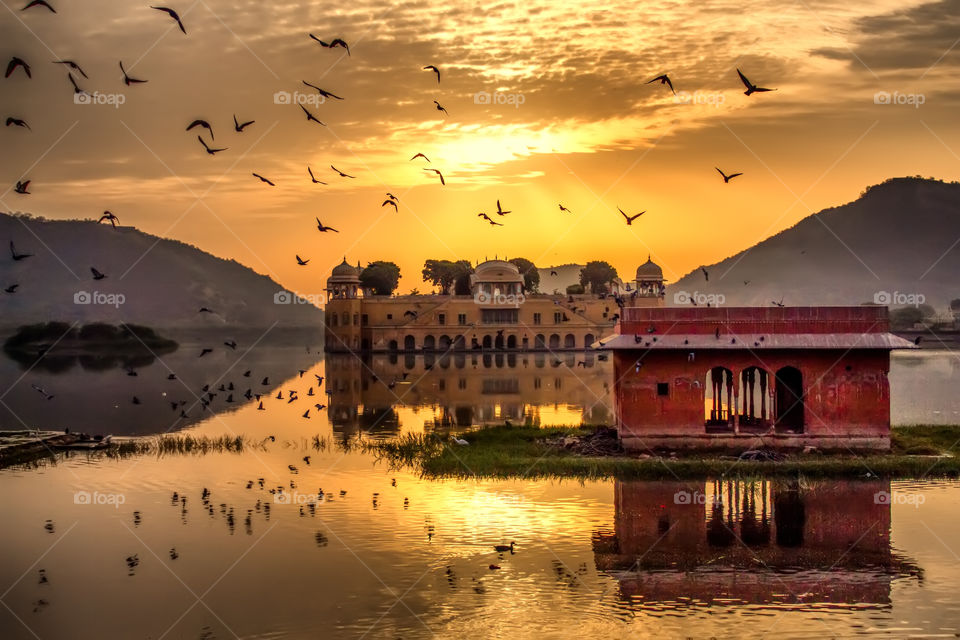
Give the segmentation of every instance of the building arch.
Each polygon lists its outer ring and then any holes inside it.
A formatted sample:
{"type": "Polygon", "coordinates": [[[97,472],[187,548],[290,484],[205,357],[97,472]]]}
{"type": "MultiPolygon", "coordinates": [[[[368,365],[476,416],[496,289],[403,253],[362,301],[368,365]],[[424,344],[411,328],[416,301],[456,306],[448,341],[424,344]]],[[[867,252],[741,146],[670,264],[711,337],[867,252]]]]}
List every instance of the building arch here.
{"type": "Polygon", "coordinates": [[[576,348],[576,337],[572,334],[567,334],[564,338],[564,348],[568,349],[572,349],[576,348]]]}
{"type": "Polygon", "coordinates": [[[404,339],[404,351],[414,351],[416,348],[416,343],[415,339],[413,335],[406,335],[404,339]]]}
{"type": "Polygon", "coordinates": [[[488,333],[488,335],[483,336],[482,343],[482,349],[491,349],[493,345],[492,337],[488,333]]]}
{"type": "Polygon", "coordinates": [[[551,350],[560,349],[560,336],[557,334],[551,334],[549,338],[549,347],[551,350]]]}
{"type": "Polygon", "coordinates": [[[776,371],[774,383],[775,387],[774,395],[775,399],[775,424],[778,430],[803,433],[805,421],[803,376],[800,370],[792,366],[786,366],[776,371]]]}
{"type": "Polygon", "coordinates": [[[388,342],[388,350],[392,352],[397,352],[399,348],[398,341],[394,339],[388,342]]]}
{"type": "Polygon", "coordinates": [[[450,351],[452,344],[451,338],[447,335],[441,335],[439,339],[439,348],[443,351],[450,351]]]}
{"type": "Polygon", "coordinates": [[[514,350],[517,349],[517,339],[515,335],[511,335],[507,337],[507,341],[506,345],[508,349],[514,350]]]}
{"type": "Polygon", "coordinates": [[[584,337],[584,348],[587,349],[591,348],[593,343],[597,341],[593,333],[587,333],[584,337]]]}
{"type": "Polygon", "coordinates": [[[746,429],[755,428],[765,429],[771,423],[771,410],[770,393],[772,389],[769,373],[763,368],[756,366],[749,366],[741,371],[739,383],[739,396],[736,402],[739,426],[746,429]]]}
{"type": "Polygon", "coordinates": [[[431,351],[435,350],[436,344],[435,337],[432,335],[426,335],[423,340],[422,349],[425,351],[431,351]]]}
{"type": "Polygon", "coordinates": [[[733,423],[733,413],[731,409],[733,402],[733,395],[734,379],[732,370],[722,366],[715,366],[708,371],[705,378],[704,393],[705,425],[709,431],[724,431],[732,429],[733,423]]]}
{"type": "Polygon", "coordinates": [[[504,335],[502,332],[498,332],[494,339],[494,347],[499,350],[504,349],[505,345],[504,335]]]}
{"type": "Polygon", "coordinates": [[[536,349],[541,350],[546,348],[546,339],[544,334],[536,334],[535,338],[534,347],[536,349]]]}

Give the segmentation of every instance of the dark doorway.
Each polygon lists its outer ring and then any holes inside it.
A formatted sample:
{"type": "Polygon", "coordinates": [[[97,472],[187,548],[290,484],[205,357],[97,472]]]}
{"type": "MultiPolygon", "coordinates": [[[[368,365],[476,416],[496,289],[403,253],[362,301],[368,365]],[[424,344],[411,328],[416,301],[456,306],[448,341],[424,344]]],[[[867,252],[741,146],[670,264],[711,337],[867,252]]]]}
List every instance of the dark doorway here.
{"type": "Polygon", "coordinates": [[[802,433],[804,425],[804,396],[802,374],[797,368],[788,366],[777,371],[775,378],[776,426],[778,431],[787,431],[802,433]]]}

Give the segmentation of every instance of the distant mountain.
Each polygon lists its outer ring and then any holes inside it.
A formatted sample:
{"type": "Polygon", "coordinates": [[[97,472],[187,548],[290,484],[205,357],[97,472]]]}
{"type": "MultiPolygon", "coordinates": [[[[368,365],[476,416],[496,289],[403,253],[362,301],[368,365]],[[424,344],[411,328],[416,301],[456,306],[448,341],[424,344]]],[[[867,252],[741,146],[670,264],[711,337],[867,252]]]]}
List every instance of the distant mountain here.
{"type": "Polygon", "coordinates": [[[852,305],[877,301],[893,307],[911,305],[919,295],[937,310],[946,310],[951,299],[960,297],[960,184],[916,178],[896,178],[868,188],[856,201],[808,216],[794,226],[716,264],[706,265],[709,282],[698,268],[667,288],[667,305],[675,305],[685,294],[723,294],[726,305],[770,305],[773,300],[789,305],[825,304],[852,305]]]}
{"type": "Polygon", "coordinates": [[[565,294],[567,286],[580,283],[580,271],[586,265],[572,264],[565,264],[565,265],[546,267],[548,268],[538,268],[540,275],[540,279],[539,292],[546,294],[552,294],[556,292],[560,294],[565,294]],[[557,275],[551,275],[554,271],[557,275]]]}
{"type": "Polygon", "coordinates": [[[0,329],[44,321],[134,323],[156,328],[211,329],[218,327],[267,328],[277,323],[277,328],[322,327],[322,310],[308,304],[275,304],[273,296],[285,288],[266,276],[257,273],[235,261],[218,258],[187,244],[150,235],[129,227],[113,227],[91,221],[59,221],[0,213],[0,329]],[[34,254],[26,259],[14,260],[7,245],[13,240],[17,254],[34,254]],[[107,276],[95,281],[91,268],[107,276]],[[3,290],[14,284],[19,286],[10,294],[3,290]],[[198,313],[203,306],[213,313],[198,313]]]}

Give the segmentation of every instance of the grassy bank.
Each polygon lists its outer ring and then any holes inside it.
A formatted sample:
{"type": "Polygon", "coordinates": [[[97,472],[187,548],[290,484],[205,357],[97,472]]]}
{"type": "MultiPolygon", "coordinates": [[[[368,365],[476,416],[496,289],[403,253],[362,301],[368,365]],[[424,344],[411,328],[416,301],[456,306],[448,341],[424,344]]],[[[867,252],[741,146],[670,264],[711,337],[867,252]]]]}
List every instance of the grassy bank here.
{"type": "Polygon", "coordinates": [[[564,447],[563,443],[591,435],[593,428],[501,426],[484,429],[463,435],[470,445],[460,446],[438,435],[405,435],[395,440],[376,443],[372,447],[377,455],[394,465],[412,467],[429,476],[446,477],[543,477],[663,479],[744,476],[862,477],[901,478],[960,477],[960,458],[955,455],[954,446],[960,439],[959,426],[901,426],[893,430],[891,453],[882,455],[794,454],[779,462],[740,461],[734,456],[715,454],[689,454],[677,457],[628,454],[604,455],[583,455],[564,447]]]}

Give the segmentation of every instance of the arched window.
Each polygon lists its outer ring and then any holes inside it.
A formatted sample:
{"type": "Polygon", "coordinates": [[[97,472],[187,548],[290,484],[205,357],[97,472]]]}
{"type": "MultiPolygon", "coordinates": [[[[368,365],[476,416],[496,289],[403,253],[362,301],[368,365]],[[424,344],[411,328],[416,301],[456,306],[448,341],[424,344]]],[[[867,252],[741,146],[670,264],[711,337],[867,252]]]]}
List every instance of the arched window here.
{"type": "Polygon", "coordinates": [[[707,374],[704,387],[705,393],[705,424],[708,431],[724,431],[732,429],[733,423],[733,416],[731,410],[733,399],[733,374],[731,370],[721,366],[717,366],[711,369],[707,374]]]}
{"type": "Polygon", "coordinates": [[[786,431],[798,433],[802,433],[804,429],[804,392],[802,374],[798,368],[788,366],[777,370],[775,377],[775,423],[778,431],[786,431]]]}

